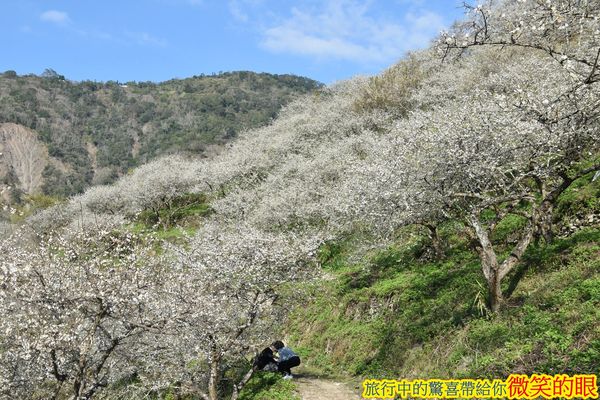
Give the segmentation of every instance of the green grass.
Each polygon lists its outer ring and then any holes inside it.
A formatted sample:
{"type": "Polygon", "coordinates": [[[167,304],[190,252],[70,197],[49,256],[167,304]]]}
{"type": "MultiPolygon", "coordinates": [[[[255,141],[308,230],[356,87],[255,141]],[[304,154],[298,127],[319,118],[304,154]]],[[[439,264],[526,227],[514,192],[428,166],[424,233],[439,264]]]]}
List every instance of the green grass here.
{"type": "Polygon", "coordinates": [[[300,400],[300,397],[295,393],[296,387],[292,381],[281,379],[281,375],[277,373],[260,372],[255,374],[242,391],[240,395],[240,400],[300,400]]]}
{"type": "MultiPolygon", "coordinates": [[[[481,311],[486,291],[478,257],[467,245],[466,239],[461,239],[459,230],[448,229],[445,233],[447,241],[453,243],[443,260],[428,260],[417,255],[425,253],[418,247],[427,245],[426,241],[402,243],[367,257],[360,264],[343,262],[349,250],[334,252],[325,260],[324,268],[335,274],[335,279],[314,284],[308,290],[310,301],[293,312],[288,332],[292,343],[298,347],[306,367],[323,374],[335,374],[341,371],[354,375],[385,378],[410,377],[471,377],[502,378],[511,373],[600,373],[600,230],[591,226],[549,245],[541,244],[530,246],[521,265],[505,279],[503,291],[511,294],[498,316],[481,311]]],[[[502,232],[496,240],[504,240],[521,225],[518,219],[503,221],[502,232]]]]}
{"type": "Polygon", "coordinates": [[[210,207],[208,198],[202,194],[196,194],[190,193],[173,200],[171,207],[162,209],[157,212],[152,212],[148,210],[142,212],[137,217],[127,228],[131,232],[142,235],[147,235],[160,240],[165,240],[174,243],[185,244],[187,238],[192,237],[196,232],[203,219],[213,211],[210,207]]]}
{"type": "Polygon", "coordinates": [[[10,216],[10,222],[14,224],[20,223],[26,220],[30,216],[41,210],[48,208],[61,203],[65,200],[61,197],[42,195],[44,194],[35,194],[31,195],[25,195],[23,196],[20,204],[13,205],[16,209],[15,213],[10,216]]]}
{"type": "Polygon", "coordinates": [[[466,318],[475,315],[475,309],[469,299],[474,299],[479,289],[479,266],[472,255],[456,251],[453,258],[444,262],[421,262],[416,257],[417,249],[400,247],[388,249],[375,255],[363,265],[339,268],[336,281],[316,285],[313,290],[314,302],[307,307],[296,311],[292,316],[292,338],[302,346],[306,354],[307,362],[327,372],[342,369],[352,374],[391,376],[401,367],[405,353],[436,335],[441,330],[452,329],[462,324],[466,318]]]}
{"type": "Polygon", "coordinates": [[[600,212],[600,178],[593,182],[591,181],[595,173],[591,173],[586,176],[579,179],[572,184],[559,198],[558,204],[556,208],[558,216],[564,220],[575,216],[593,212],[597,213],[600,212]]]}
{"type": "MultiPolygon", "coordinates": [[[[359,376],[398,378],[467,377],[501,378],[511,373],[600,373],[600,230],[597,225],[586,226],[589,216],[599,212],[600,181],[591,182],[591,174],[576,181],[560,198],[555,211],[556,228],[575,217],[585,223],[576,233],[558,239],[549,245],[541,241],[530,245],[520,265],[504,279],[503,288],[507,300],[499,314],[493,316],[485,308],[487,291],[478,256],[472,249],[460,223],[450,221],[437,228],[446,247],[443,259],[431,258],[429,239],[416,228],[407,228],[394,245],[381,251],[367,255],[357,263],[351,238],[324,246],[320,253],[322,266],[335,279],[315,283],[307,288],[308,301],[292,313],[288,333],[292,342],[302,354],[305,367],[322,374],[346,373],[359,376]]],[[[505,256],[524,222],[523,218],[510,215],[499,222],[492,238],[500,256],[505,256]]]]}
{"type": "Polygon", "coordinates": [[[180,225],[189,225],[194,220],[208,215],[212,212],[206,196],[200,193],[188,193],[172,200],[169,206],[158,210],[144,210],[136,217],[136,222],[144,226],[167,230],[180,225]]]}

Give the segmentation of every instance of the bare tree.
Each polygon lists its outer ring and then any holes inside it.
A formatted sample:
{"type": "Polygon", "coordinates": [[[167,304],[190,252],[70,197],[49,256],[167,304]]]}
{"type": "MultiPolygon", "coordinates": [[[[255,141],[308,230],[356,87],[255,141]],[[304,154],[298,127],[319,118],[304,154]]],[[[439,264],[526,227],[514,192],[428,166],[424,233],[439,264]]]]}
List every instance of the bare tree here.
{"type": "Polygon", "coordinates": [[[6,158],[8,165],[10,165],[17,175],[21,188],[26,193],[31,194],[39,190],[43,181],[42,177],[42,173],[48,162],[48,153],[46,147],[37,139],[37,135],[32,131],[16,124],[8,123],[0,125],[0,140],[4,145],[4,150],[2,156],[6,158]]]}

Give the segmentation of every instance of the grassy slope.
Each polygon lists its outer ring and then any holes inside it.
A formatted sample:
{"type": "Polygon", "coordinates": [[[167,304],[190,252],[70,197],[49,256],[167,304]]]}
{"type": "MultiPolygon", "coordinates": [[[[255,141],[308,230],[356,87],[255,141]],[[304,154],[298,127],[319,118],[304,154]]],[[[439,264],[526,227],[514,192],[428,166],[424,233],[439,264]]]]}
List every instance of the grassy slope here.
{"type": "MultiPolygon", "coordinates": [[[[353,251],[351,240],[328,247],[322,253],[324,265],[336,278],[310,286],[312,302],[307,306],[297,309],[291,318],[290,338],[300,351],[307,366],[315,371],[332,374],[343,372],[353,375],[375,377],[480,377],[495,378],[518,372],[575,373],[600,373],[600,230],[597,224],[558,239],[551,245],[540,244],[530,246],[522,265],[505,279],[504,293],[510,293],[507,303],[499,315],[490,315],[482,308],[486,292],[478,258],[468,245],[459,224],[448,224],[441,229],[448,249],[444,259],[434,259],[427,255],[428,239],[413,229],[406,230],[394,246],[366,257],[354,265],[349,261],[353,251]]],[[[566,227],[575,219],[589,221],[589,215],[599,213],[600,181],[592,182],[588,176],[563,195],[558,210],[558,221],[566,227]]],[[[498,245],[513,240],[512,233],[522,223],[516,218],[508,218],[497,229],[495,240],[498,245]]]]}

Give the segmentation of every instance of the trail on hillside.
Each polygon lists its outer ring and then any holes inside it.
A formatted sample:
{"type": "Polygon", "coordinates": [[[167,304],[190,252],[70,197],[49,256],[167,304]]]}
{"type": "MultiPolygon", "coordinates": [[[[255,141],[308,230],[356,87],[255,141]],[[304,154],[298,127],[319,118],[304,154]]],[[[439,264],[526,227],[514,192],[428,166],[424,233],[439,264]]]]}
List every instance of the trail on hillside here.
{"type": "Polygon", "coordinates": [[[353,391],[350,387],[343,383],[306,376],[299,376],[294,381],[298,388],[298,391],[302,400],[357,400],[362,399],[358,390],[353,391]]]}

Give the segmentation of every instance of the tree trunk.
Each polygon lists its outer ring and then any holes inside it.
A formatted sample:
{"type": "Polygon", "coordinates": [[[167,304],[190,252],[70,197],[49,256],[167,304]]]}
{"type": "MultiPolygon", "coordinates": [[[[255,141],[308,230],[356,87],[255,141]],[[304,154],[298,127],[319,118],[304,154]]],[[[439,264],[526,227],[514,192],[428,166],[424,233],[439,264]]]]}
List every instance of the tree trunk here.
{"type": "Polygon", "coordinates": [[[501,281],[502,277],[500,271],[500,267],[498,263],[497,256],[494,250],[487,231],[479,220],[478,214],[474,214],[469,217],[469,222],[475,231],[475,236],[479,244],[478,251],[481,262],[483,273],[488,285],[489,308],[492,312],[497,313],[503,301],[503,297],[501,289],[501,281]]]}
{"type": "Polygon", "coordinates": [[[504,299],[502,294],[501,287],[501,280],[499,276],[498,269],[492,271],[491,275],[488,281],[489,298],[490,306],[490,310],[496,314],[499,310],[501,305],[504,299]]]}
{"type": "Polygon", "coordinates": [[[503,301],[501,286],[502,279],[520,262],[522,256],[533,238],[538,210],[533,210],[531,219],[523,231],[520,239],[513,249],[509,256],[499,265],[495,251],[489,238],[489,234],[480,222],[477,214],[469,216],[469,221],[475,231],[475,234],[480,246],[478,250],[481,261],[483,272],[488,284],[490,308],[492,312],[498,312],[503,301]]]}
{"type": "Polygon", "coordinates": [[[539,207],[534,204],[528,219],[527,225],[523,230],[520,238],[508,257],[499,265],[496,254],[489,237],[488,229],[481,224],[479,217],[480,211],[475,211],[468,216],[467,220],[474,230],[475,234],[474,238],[478,244],[477,249],[479,254],[484,275],[488,284],[490,308],[493,312],[498,312],[503,301],[501,286],[502,279],[520,262],[522,257],[535,235],[537,229],[547,243],[551,243],[553,239],[552,222],[554,206],[560,195],[576,180],[587,174],[599,169],[598,164],[579,172],[575,177],[570,177],[565,173],[560,174],[562,182],[548,193],[545,183],[538,179],[540,190],[543,199],[539,207]]]}
{"type": "Polygon", "coordinates": [[[83,373],[80,371],[75,378],[73,384],[73,400],[79,400],[82,398],[83,382],[83,376],[82,378],[83,373]]]}
{"type": "Polygon", "coordinates": [[[551,244],[554,238],[553,231],[553,212],[554,206],[553,199],[548,199],[543,201],[540,207],[539,212],[538,224],[539,228],[539,233],[546,243],[547,244],[551,244]]]}
{"type": "MultiPolygon", "coordinates": [[[[481,246],[479,250],[480,259],[482,264],[482,269],[488,285],[488,294],[490,310],[495,313],[499,311],[501,304],[504,301],[501,289],[501,282],[500,267],[497,261],[497,257],[495,252],[491,246],[491,242],[487,241],[489,245],[481,246]]],[[[485,237],[487,240],[487,232],[485,232],[485,237]]]]}
{"type": "Polygon", "coordinates": [[[430,237],[432,241],[432,245],[436,258],[440,259],[444,257],[444,250],[440,236],[436,226],[432,224],[426,224],[425,226],[427,227],[430,232],[430,237]]]}
{"type": "Polygon", "coordinates": [[[237,400],[239,397],[240,393],[242,389],[251,378],[254,372],[254,368],[252,368],[246,373],[242,379],[238,384],[234,385],[233,392],[231,398],[231,400],[237,400]]]}
{"type": "Polygon", "coordinates": [[[215,343],[211,347],[211,351],[209,363],[210,365],[209,383],[208,386],[209,396],[210,400],[218,400],[218,394],[219,372],[219,368],[220,356],[218,352],[215,343]]]}

